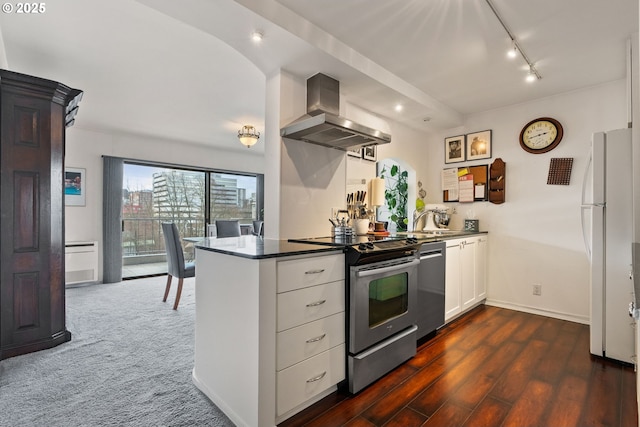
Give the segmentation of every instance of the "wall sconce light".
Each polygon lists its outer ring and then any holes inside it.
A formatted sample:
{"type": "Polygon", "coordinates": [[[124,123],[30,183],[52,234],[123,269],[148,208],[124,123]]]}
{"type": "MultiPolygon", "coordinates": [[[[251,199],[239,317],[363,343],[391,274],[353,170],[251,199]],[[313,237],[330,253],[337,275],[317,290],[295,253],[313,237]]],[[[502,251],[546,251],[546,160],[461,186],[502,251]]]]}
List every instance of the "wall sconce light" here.
{"type": "Polygon", "coordinates": [[[241,143],[248,148],[256,144],[260,136],[260,134],[254,127],[249,125],[244,125],[242,129],[238,131],[238,137],[241,143]]]}

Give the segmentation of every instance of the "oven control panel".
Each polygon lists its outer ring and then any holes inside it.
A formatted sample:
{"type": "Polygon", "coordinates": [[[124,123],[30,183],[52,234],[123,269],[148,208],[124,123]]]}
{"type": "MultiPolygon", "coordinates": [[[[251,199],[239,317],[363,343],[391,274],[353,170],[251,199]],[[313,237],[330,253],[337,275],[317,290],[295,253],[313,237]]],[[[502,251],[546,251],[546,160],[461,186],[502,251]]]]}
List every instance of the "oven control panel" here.
{"type": "Polygon", "coordinates": [[[418,244],[418,239],[415,237],[407,237],[406,239],[390,240],[381,241],[375,242],[370,241],[361,243],[356,246],[358,251],[362,252],[381,251],[400,249],[418,244]]]}

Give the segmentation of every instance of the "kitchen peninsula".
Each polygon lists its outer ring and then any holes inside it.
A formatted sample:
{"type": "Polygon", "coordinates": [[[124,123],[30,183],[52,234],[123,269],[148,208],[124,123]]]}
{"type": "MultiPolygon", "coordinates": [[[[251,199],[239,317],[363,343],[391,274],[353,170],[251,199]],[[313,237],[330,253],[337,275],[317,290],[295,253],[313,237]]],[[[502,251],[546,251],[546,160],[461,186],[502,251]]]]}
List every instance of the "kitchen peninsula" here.
{"type": "Polygon", "coordinates": [[[238,426],[273,426],[336,389],[336,384],[344,379],[344,255],[342,249],[249,236],[205,240],[196,244],[196,307],[194,384],[207,396],[238,426]],[[313,337],[302,347],[291,344],[299,334],[313,337]]]}

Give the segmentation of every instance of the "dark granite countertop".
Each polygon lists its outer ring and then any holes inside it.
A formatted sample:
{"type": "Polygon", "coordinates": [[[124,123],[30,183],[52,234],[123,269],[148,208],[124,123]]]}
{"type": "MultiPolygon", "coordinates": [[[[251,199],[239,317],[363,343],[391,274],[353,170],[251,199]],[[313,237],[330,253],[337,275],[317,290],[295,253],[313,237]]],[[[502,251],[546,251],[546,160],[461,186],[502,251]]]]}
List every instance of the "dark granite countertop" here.
{"type": "Polygon", "coordinates": [[[251,235],[246,235],[238,237],[216,238],[204,238],[198,241],[193,242],[196,248],[209,251],[247,258],[254,259],[258,259],[327,252],[342,250],[338,247],[325,246],[301,243],[290,242],[286,240],[268,239],[251,235]]]}
{"type": "MultiPolygon", "coordinates": [[[[253,259],[259,259],[335,251],[343,250],[345,245],[334,244],[333,246],[289,241],[288,240],[268,239],[251,235],[244,235],[239,237],[217,238],[192,238],[184,239],[193,242],[196,248],[225,254],[253,259]]],[[[385,238],[404,238],[409,236],[416,237],[421,242],[432,242],[482,234],[487,234],[487,232],[455,231],[451,231],[436,234],[421,232],[406,232],[389,235],[385,238]]]]}

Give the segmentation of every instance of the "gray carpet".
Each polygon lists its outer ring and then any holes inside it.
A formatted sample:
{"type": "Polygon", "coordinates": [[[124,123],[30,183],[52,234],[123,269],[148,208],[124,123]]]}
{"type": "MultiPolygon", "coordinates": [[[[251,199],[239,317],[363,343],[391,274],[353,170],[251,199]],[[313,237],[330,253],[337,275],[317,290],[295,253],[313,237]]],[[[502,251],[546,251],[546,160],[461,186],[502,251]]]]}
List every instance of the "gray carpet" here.
{"type": "Polygon", "coordinates": [[[0,426],[233,426],[232,422],[193,385],[191,377],[193,362],[195,305],[194,300],[194,279],[186,279],[179,308],[172,311],[176,282],[166,304],[161,301],[167,276],[106,284],[88,285],[67,289],[67,328],[72,334],[72,340],[55,348],[0,361],[0,426]]]}

